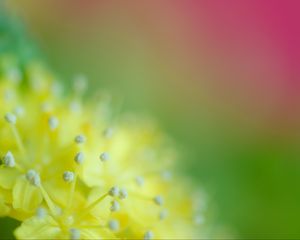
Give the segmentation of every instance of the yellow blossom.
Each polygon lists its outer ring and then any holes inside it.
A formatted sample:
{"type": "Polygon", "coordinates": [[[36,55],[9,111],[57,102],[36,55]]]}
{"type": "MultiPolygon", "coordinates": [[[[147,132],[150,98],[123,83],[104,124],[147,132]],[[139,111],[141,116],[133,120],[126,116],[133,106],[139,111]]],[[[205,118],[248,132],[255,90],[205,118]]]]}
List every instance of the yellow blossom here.
{"type": "Polygon", "coordinates": [[[15,231],[15,236],[19,239],[84,239],[127,238],[131,239],[198,238],[203,235],[196,224],[202,222],[203,217],[197,203],[203,199],[194,198],[195,191],[186,184],[184,180],[173,171],[173,167],[176,154],[170,142],[151,121],[139,120],[133,116],[126,115],[115,118],[108,117],[108,102],[102,99],[84,101],[83,96],[87,87],[86,79],[81,75],[76,77],[71,93],[67,95],[53,75],[44,66],[36,62],[28,63],[21,68],[13,57],[0,56],[1,66],[0,95],[0,110],[3,117],[0,121],[0,152],[1,156],[0,177],[0,216],[7,216],[20,220],[21,224],[15,231]]]}

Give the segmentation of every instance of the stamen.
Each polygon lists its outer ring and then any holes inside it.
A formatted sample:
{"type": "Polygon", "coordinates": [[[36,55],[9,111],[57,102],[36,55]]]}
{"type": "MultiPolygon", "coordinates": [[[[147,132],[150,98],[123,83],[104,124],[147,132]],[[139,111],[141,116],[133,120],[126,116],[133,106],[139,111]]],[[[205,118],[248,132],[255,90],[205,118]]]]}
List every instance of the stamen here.
{"type": "Polygon", "coordinates": [[[47,192],[42,185],[41,183],[40,185],[40,189],[44,199],[47,204],[47,205],[50,210],[51,214],[55,216],[56,215],[60,214],[61,213],[61,209],[59,207],[55,206],[54,202],[52,201],[47,192]]]}
{"type": "Polygon", "coordinates": [[[58,127],[59,123],[59,121],[56,117],[52,116],[48,119],[48,124],[50,128],[52,131],[56,129],[58,127]]]}
{"type": "Polygon", "coordinates": [[[153,239],[154,235],[152,231],[146,231],[143,238],[145,240],[149,240],[153,239]]]}
{"type": "Polygon", "coordinates": [[[69,231],[70,240],[79,240],[80,238],[80,231],[79,230],[75,228],[71,228],[69,231]]]}
{"type": "Polygon", "coordinates": [[[63,91],[63,87],[58,81],[54,81],[51,87],[52,92],[55,96],[59,96],[61,95],[63,91]]]}
{"type": "Polygon", "coordinates": [[[71,226],[74,222],[74,217],[70,215],[63,218],[63,224],[66,226],[71,226]]]}
{"type": "Polygon", "coordinates": [[[172,179],[172,173],[170,171],[166,170],[162,172],[161,175],[162,179],[165,181],[171,181],[172,179]]]}
{"type": "Polygon", "coordinates": [[[140,187],[142,187],[144,185],[144,181],[145,182],[143,177],[142,176],[138,176],[135,178],[136,184],[140,187]]]}
{"type": "Polygon", "coordinates": [[[108,226],[110,230],[114,231],[118,231],[120,226],[119,221],[117,220],[113,220],[115,219],[111,220],[108,222],[108,226]]]}
{"type": "Polygon", "coordinates": [[[37,217],[41,219],[46,217],[47,213],[46,209],[42,207],[38,207],[36,211],[36,217],[37,217]]]}
{"type": "Polygon", "coordinates": [[[52,201],[45,189],[43,187],[41,183],[40,177],[38,173],[34,170],[30,169],[32,170],[28,170],[28,171],[25,176],[26,176],[26,178],[29,182],[30,183],[34,186],[35,186],[39,187],[43,196],[43,197],[47,204],[50,210],[53,215],[56,215],[58,211],[57,212],[57,208],[55,205],[52,201]]]}
{"type": "Polygon", "coordinates": [[[120,200],[125,199],[128,197],[128,193],[126,189],[124,188],[122,188],[119,193],[119,199],[122,199],[120,200]]]}
{"type": "Polygon", "coordinates": [[[26,174],[26,178],[29,182],[31,184],[34,186],[39,187],[41,184],[40,177],[38,173],[34,170],[30,169],[32,170],[28,170],[28,172],[26,174]]]}
{"type": "Polygon", "coordinates": [[[70,171],[66,171],[63,173],[63,177],[64,181],[69,182],[73,182],[74,180],[74,173],[70,171]]]}
{"type": "Polygon", "coordinates": [[[103,136],[108,139],[112,137],[113,133],[113,129],[112,128],[108,128],[103,131],[103,136]]]}
{"type": "Polygon", "coordinates": [[[13,113],[7,113],[4,117],[7,122],[14,125],[16,124],[17,118],[13,113]]]}
{"type": "Polygon", "coordinates": [[[83,213],[80,217],[82,217],[89,213],[90,210],[92,209],[99,203],[109,195],[110,194],[106,193],[92,203],[86,207],[83,213]]]}
{"type": "Polygon", "coordinates": [[[40,108],[42,112],[47,113],[51,111],[52,107],[50,103],[49,102],[45,102],[41,104],[40,108]]]}
{"type": "Polygon", "coordinates": [[[119,188],[116,186],[115,186],[111,188],[108,193],[110,196],[115,197],[119,195],[119,188]]]}
{"type": "Polygon", "coordinates": [[[4,100],[8,102],[12,100],[13,100],[13,99],[15,96],[15,94],[12,90],[8,89],[6,91],[5,89],[4,96],[4,100]]]}
{"type": "Polygon", "coordinates": [[[100,160],[103,162],[105,162],[109,160],[110,159],[110,155],[106,152],[103,152],[100,156],[100,160]]]}
{"type": "MultiPolygon", "coordinates": [[[[76,172],[77,168],[76,167],[75,172],[76,173],[70,172],[65,175],[71,175],[65,178],[73,178],[71,182],[72,182],[71,184],[71,188],[69,194],[68,199],[66,212],[68,212],[70,208],[71,209],[73,202],[73,198],[75,191],[77,176],[76,172]],[[71,176],[72,175],[74,176],[71,176]]],[[[65,171],[64,175],[66,173],[65,171]]]]}
{"type": "Polygon", "coordinates": [[[159,213],[159,218],[160,220],[164,220],[168,215],[168,211],[165,209],[163,210],[159,213]]]}
{"type": "Polygon", "coordinates": [[[8,79],[14,83],[17,84],[21,81],[21,74],[18,68],[12,67],[14,68],[10,68],[7,72],[6,74],[8,79]]]}
{"type": "Polygon", "coordinates": [[[72,101],[70,104],[70,109],[73,113],[77,113],[81,111],[81,107],[80,103],[76,101],[72,101]]]}
{"type": "Polygon", "coordinates": [[[20,151],[24,156],[25,154],[25,149],[20,136],[17,129],[15,125],[17,120],[17,117],[13,114],[11,113],[7,113],[4,118],[5,118],[5,119],[9,124],[10,122],[10,124],[12,131],[17,143],[17,145],[20,151]]]}
{"type": "Polygon", "coordinates": [[[14,109],[14,113],[18,116],[20,117],[24,115],[25,111],[23,107],[22,106],[18,106],[14,109]]]}
{"type": "Polygon", "coordinates": [[[85,75],[81,74],[77,74],[79,75],[75,76],[74,83],[74,91],[78,94],[83,94],[86,90],[88,86],[88,81],[85,75]]]}
{"type": "Polygon", "coordinates": [[[77,144],[81,144],[85,142],[86,140],[85,136],[81,134],[79,135],[77,135],[74,140],[77,144]]]}
{"type": "Polygon", "coordinates": [[[119,202],[118,202],[115,200],[114,199],[111,203],[110,211],[111,210],[113,212],[119,211],[120,210],[120,206],[119,202]]]}
{"type": "Polygon", "coordinates": [[[3,159],[4,163],[5,166],[8,167],[15,167],[16,163],[15,164],[15,160],[13,155],[9,150],[4,157],[3,159]]]}
{"type": "Polygon", "coordinates": [[[74,160],[75,162],[80,165],[81,164],[83,163],[84,159],[84,154],[81,152],[79,152],[75,155],[74,160]]]}
{"type": "Polygon", "coordinates": [[[159,195],[155,196],[153,199],[154,203],[158,205],[159,206],[163,205],[164,201],[163,197],[159,195]]]}
{"type": "Polygon", "coordinates": [[[194,218],[194,222],[196,225],[200,225],[204,223],[204,217],[200,215],[196,215],[194,218]]]}

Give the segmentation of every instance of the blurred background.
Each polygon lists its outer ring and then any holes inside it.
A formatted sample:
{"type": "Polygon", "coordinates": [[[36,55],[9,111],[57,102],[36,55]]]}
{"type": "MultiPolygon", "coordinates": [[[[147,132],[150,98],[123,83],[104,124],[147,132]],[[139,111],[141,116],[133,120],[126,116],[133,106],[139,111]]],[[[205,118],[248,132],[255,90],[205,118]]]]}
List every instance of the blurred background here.
{"type": "Polygon", "coordinates": [[[12,0],[7,2],[9,13],[21,19],[52,67],[70,83],[75,73],[87,74],[92,88],[108,89],[113,95],[123,100],[123,109],[155,116],[159,123],[179,144],[183,151],[182,168],[198,184],[205,188],[213,205],[216,222],[225,225],[241,238],[300,238],[299,218],[300,214],[300,94],[300,2],[296,0],[283,1],[253,0],[194,0],[137,1],[35,0],[12,0]]]}

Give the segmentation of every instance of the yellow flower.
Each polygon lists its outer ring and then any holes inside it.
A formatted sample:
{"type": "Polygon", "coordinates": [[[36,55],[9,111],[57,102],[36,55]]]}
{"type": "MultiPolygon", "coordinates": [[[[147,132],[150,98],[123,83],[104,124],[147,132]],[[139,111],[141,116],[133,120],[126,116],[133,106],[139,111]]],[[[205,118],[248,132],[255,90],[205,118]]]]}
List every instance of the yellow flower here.
{"type": "Polygon", "coordinates": [[[77,76],[72,93],[67,96],[52,74],[41,64],[34,62],[29,63],[21,70],[13,57],[1,56],[0,107],[3,119],[0,123],[0,151],[2,163],[0,167],[0,216],[7,216],[23,221],[15,231],[15,236],[19,239],[67,239],[136,238],[141,239],[164,238],[194,238],[202,236],[198,229],[197,223],[201,223],[203,218],[198,202],[203,200],[193,196],[195,191],[186,184],[183,179],[172,171],[176,155],[171,142],[152,122],[138,119],[131,115],[114,117],[109,117],[109,102],[101,97],[96,100],[83,103],[83,97],[87,85],[84,76],[77,76]]]}

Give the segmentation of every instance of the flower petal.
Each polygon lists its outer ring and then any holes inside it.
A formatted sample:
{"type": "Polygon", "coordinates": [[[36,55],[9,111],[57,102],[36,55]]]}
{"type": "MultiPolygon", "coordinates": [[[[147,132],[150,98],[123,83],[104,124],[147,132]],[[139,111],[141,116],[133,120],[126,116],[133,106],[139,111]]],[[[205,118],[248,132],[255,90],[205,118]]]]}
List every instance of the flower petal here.
{"type": "Polygon", "coordinates": [[[31,212],[35,210],[41,203],[43,199],[39,188],[33,186],[26,180],[24,176],[20,176],[17,180],[14,186],[13,191],[13,202],[12,204],[15,209],[19,209],[24,211],[27,212],[31,212]]]}
{"type": "Polygon", "coordinates": [[[49,216],[48,216],[44,218],[43,219],[35,217],[33,217],[23,222],[20,227],[17,228],[14,233],[16,238],[19,239],[55,239],[60,238],[61,234],[61,229],[57,226],[56,225],[55,221],[49,216]]]}

